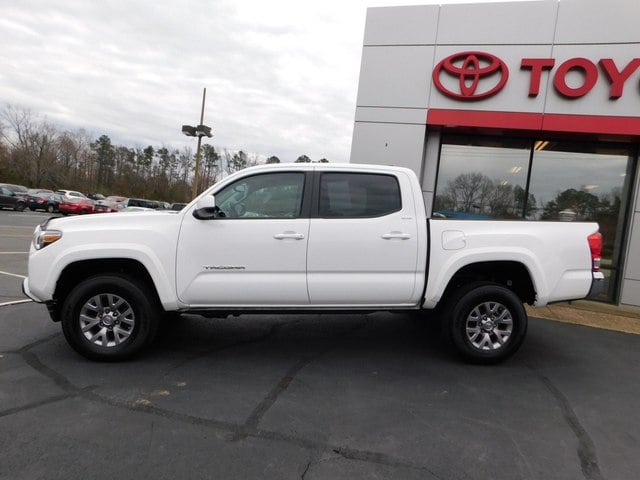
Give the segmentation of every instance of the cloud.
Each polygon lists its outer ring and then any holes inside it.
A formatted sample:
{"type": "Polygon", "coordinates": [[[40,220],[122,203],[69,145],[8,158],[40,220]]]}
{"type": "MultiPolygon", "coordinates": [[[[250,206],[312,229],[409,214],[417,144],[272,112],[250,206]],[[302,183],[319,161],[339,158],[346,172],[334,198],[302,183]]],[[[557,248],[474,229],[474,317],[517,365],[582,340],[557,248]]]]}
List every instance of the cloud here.
{"type": "Polygon", "coordinates": [[[215,137],[209,141],[219,148],[240,149],[266,156],[275,155],[288,162],[305,153],[313,159],[325,157],[335,162],[349,160],[366,6],[407,3],[400,0],[375,0],[304,2],[297,0],[252,1],[248,0],[203,0],[188,2],[158,2],[147,0],[87,2],[83,0],[23,0],[0,3],[0,35],[4,42],[0,54],[0,103],[25,107],[68,129],[84,128],[96,136],[108,134],[116,144],[141,145],[193,146],[194,141],[181,135],[180,125],[199,123],[202,88],[207,87],[205,123],[213,127],[215,137]]]}

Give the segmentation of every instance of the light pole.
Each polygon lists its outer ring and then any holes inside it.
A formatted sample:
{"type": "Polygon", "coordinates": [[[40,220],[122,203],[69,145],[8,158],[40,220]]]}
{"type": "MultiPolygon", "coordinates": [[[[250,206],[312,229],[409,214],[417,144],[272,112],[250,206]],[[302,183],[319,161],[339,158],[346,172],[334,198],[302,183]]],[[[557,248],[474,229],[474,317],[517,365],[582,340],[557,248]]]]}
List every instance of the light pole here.
{"type": "Polygon", "coordinates": [[[194,177],[192,188],[192,198],[195,198],[198,194],[199,177],[201,158],[200,156],[201,142],[203,136],[212,137],[211,128],[203,124],[206,93],[206,88],[203,88],[203,94],[200,121],[198,126],[182,125],[182,133],[188,136],[198,137],[197,143],[196,158],[194,177]]]}

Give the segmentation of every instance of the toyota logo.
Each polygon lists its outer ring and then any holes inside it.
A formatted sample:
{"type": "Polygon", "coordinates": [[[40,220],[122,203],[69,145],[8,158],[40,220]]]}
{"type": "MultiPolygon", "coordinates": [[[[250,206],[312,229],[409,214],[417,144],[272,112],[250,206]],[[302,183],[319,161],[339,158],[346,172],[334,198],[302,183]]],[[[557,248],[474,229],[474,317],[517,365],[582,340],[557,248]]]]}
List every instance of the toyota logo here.
{"type": "Polygon", "coordinates": [[[493,95],[502,89],[508,80],[509,72],[505,63],[496,56],[483,52],[470,51],[452,54],[437,64],[433,71],[433,81],[437,88],[444,94],[455,99],[469,101],[484,99],[493,95]],[[443,71],[450,79],[449,83],[445,79],[446,87],[442,80],[443,71]],[[455,84],[450,78],[458,80],[457,91],[452,90],[455,84]],[[478,91],[481,85],[482,90],[478,91]]]}

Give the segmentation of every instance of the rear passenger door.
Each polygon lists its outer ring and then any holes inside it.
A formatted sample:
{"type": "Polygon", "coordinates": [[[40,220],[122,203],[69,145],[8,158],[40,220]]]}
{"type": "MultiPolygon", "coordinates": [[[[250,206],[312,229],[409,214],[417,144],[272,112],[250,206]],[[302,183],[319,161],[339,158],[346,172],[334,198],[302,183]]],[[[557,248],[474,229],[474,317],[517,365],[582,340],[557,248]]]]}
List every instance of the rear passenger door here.
{"type": "Polygon", "coordinates": [[[403,173],[362,173],[355,171],[326,171],[316,173],[314,204],[310,226],[307,263],[307,278],[310,304],[320,306],[383,306],[414,305],[422,292],[417,292],[418,233],[416,213],[409,178],[403,173]]]}

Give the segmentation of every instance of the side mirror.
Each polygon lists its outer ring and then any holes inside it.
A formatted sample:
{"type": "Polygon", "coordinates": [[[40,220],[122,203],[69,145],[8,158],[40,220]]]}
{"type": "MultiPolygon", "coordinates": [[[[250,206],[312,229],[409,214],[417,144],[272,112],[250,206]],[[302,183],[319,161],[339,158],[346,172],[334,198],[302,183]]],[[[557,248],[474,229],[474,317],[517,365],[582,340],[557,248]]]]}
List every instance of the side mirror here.
{"type": "Polygon", "coordinates": [[[207,195],[198,200],[196,207],[193,212],[193,216],[197,219],[202,220],[209,220],[215,218],[215,214],[218,210],[215,204],[215,199],[213,195],[207,195]]]}

